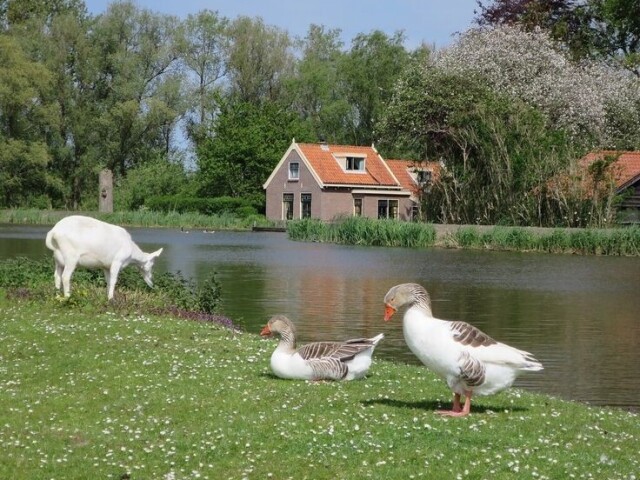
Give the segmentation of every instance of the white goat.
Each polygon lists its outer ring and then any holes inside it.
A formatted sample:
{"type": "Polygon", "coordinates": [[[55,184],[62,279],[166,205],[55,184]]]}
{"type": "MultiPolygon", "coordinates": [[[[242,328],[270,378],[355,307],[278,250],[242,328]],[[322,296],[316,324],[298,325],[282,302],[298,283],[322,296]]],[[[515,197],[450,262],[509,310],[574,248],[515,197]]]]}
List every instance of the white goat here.
{"type": "Polygon", "coordinates": [[[103,269],[108,289],[108,300],[113,299],[115,286],[120,270],[130,264],[135,264],[140,270],[145,282],[152,288],[152,268],[156,258],[163,252],[162,248],[152,253],[144,253],[133,241],[129,233],[121,227],[100,221],[90,217],[76,215],[63,218],[49,231],[46,237],[46,246],[53,251],[56,267],[54,276],[56,289],[60,290],[62,284],[65,298],[70,296],[70,279],[77,265],[92,269],[103,269]]]}

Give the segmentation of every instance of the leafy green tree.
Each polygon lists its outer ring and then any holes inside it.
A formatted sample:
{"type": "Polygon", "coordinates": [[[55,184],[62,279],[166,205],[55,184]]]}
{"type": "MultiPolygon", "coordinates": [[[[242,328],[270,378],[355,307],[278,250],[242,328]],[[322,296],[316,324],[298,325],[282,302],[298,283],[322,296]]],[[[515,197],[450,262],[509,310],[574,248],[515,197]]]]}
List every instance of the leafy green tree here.
{"type": "Polygon", "coordinates": [[[488,4],[478,1],[480,9],[475,21],[481,25],[512,25],[517,24],[529,31],[541,28],[548,32],[554,39],[568,46],[575,59],[588,57],[620,61],[621,65],[640,76],[640,1],[633,0],[495,0],[488,4]]]}
{"type": "Polygon", "coordinates": [[[351,108],[349,113],[345,120],[349,133],[348,142],[356,145],[371,144],[375,138],[373,129],[383,110],[385,105],[390,99],[394,83],[409,60],[409,55],[403,45],[404,36],[400,31],[391,37],[377,30],[367,35],[359,33],[353,41],[351,49],[343,58],[339,74],[339,79],[344,85],[345,96],[351,108]]]}
{"type": "Polygon", "coordinates": [[[280,100],[283,86],[283,80],[292,74],[294,61],[292,49],[292,42],[287,32],[274,27],[265,25],[261,18],[254,19],[242,16],[234,20],[229,27],[230,43],[228,57],[228,70],[227,74],[230,87],[230,93],[237,97],[239,101],[257,104],[264,101],[275,101],[280,100]]]}
{"type": "Polygon", "coordinates": [[[339,38],[340,30],[327,30],[324,26],[311,25],[306,37],[302,42],[302,58],[297,62],[296,75],[288,82],[288,93],[291,97],[292,106],[302,119],[309,122],[315,134],[316,139],[323,139],[332,143],[344,143],[348,137],[345,120],[350,112],[350,106],[347,101],[341,83],[338,78],[338,71],[344,55],[342,51],[342,43],[339,38]]]}
{"type": "Polygon", "coordinates": [[[93,89],[96,77],[96,71],[92,47],[88,32],[90,25],[89,19],[72,11],[53,16],[48,27],[31,31],[31,35],[38,40],[42,62],[51,74],[54,87],[49,94],[48,101],[56,105],[60,115],[56,130],[49,133],[47,141],[52,158],[51,171],[64,183],[63,196],[54,199],[54,207],[78,209],[87,195],[95,199],[97,195],[97,173],[99,166],[101,150],[96,133],[94,119],[99,116],[93,89]]]}
{"type": "Polygon", "coordinates": [[[38,23],[42,23],[49,24],[54,17],[58,15],[72,13],[78,15],[86,15],[86,8],[83,0],[0,0],[0,27],[9,28],[21,25],[28,24],[34,20],[38,23]]]}
{"type": "Polygon", "coordinates": [[[199,129],[214,120],[217,110],[222,88],[220,84],[227,71],[227,60],[229,41],[227,30],[229,21],[215,12],[204,10],[194,15],[189,15],[183,24],[183,30],[184,34],[181,59],[193,79],[187,82],[189,91],[188,96],[193,99],[191,104],[188,129],[191,137],[198,137],[199,129]]]}
{"type": "Polygon", "coordinates": [[[228,102],[223,104],[212,135],[199,145],[197,151],[200,185],[200,194],[214,197],[223,196],[263,196],[262,186],[286,150],[292,138],[307,139],[311,136],[295,113],[273,102],[266,102],[259,105],[246,102],[228,102]]]}
{"type": "Polygon", "coordinates": [[[104,165],[123,177],[129,169],[156,157],[158,153],[167,152],[167,138],[171,137],[171,130],[183,113],[181,104],[171,92],[175,92],[180,77],[172,73],[179,51],[176,38],[179,32],[177,18],[139,9],[131,2],[111,3],[106,13],[96,18],[92,34],[96,56],[98,76],[95,86],[96,100],[102,113],[94,124],[103,147],[104,165]],[[174,85],[165,88],[167,80],[174,85]]]}
{"type": "Polygon", "coordinates": [[[640,0],[590,0],[588,4],[594,20],[592,24],[599,41],[600,51],[605,57],[617,59],[626,68],[640,76],[640,0]]]}
{"type": "Polygon", "coordinates": [[[591,15],[583,2],[575,0],[495,0],[489,3],[478,0],[479,10],[475,21],[482,26],[519,25],[529,32],[541,28],[548,32],[551,37],[568,45],[576,58],[582,58],[591,54],[595,46],[596,39],[590,25],[591,15]]]}
{"type": "Polygon", "coordinates": [[[145,204],[145,200],[151,197],[160,195],[167,196],[183,194],[191,187],[191,179],[185,170],[184,165],[180,162],[169,161],[166,157],[160,156],[129,171],[126,177],[118,180],[114,194],[114,202],[116,210],[137,210],[145,204]]]}
{"type": "Polygon", "coordinates": [[[543,115],[523,103],[493,92],[481,77],[449,73],[430,66],[414,65],[405,74],[394,90],[394,95],[379,125],[381,140],[380,149],[401,148],[415,152],[417,161],[440,160],[444,166],[440,176],[427,197],[426,209],[429,219],[447,223],[462,223],[544,225],[552,224],[556,219],[552,217],[546,199],[547,182],[567,164],[569,143],[563,133],[552,131],[543,115]]]}
{"type": "Polygon", "coordinates": [[[60,185],[47,171],[51,158],[45,141],[47,132],[56,129],[58,111],[55,106],[44,101],[52,86],[50,72],[40,64],[29,59],[17,41],[8,35],[0,34],[0,204],[4,206],[17,206],[28,203],[30,199],[59,189],[60,185]]]}

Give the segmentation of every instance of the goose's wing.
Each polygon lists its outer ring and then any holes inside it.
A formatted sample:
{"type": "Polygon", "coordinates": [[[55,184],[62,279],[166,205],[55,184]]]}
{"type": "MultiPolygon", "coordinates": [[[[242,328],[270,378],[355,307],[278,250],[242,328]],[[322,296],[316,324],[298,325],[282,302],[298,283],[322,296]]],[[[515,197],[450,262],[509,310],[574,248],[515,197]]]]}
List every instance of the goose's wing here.
{"type": "MultiPolygon", "coordinates": [[[[476,362],[497,364],[525,370],[537,371],[542,369],[542,365],[535,359],[531,353],[518,349],[497,341],[476,327],[462,321],[456,321],[450,323],[449,327],[452,333],[452,337],[454,341],[459,343],[464,347],[464,351],[468,353],[476,362]]],[[[460,363],[467,363],[462,358],[460,363]]],[[[472,370],[478,371],[477,367],[472,370]]]]}
{"type": "Polygon", "coordinates": [[[307,362],[313,372],[313,378],[317,380],[325,379],[340,380],[344,379],[348,373],[348,365],[339,359],[331,357],[322,357],[324,358],[308,359],[307,362]]]}
{"type": "Polygon", "coordinates": [[[467,351],[463,351],[458,361],[460,372],[460,378],[464,383],[470,387],[476,387],[483,384],[485,380],[485,375],[486,369],[484,363],[479,360],[467,351]]]}
{"type": "Polygon", "coordinates": [[[453,336],[453,340],[465,346],[477,347],[484,346],[490,346],[499,343],[491,337],[472,325],[462,321],[454,321],[449,324],[453,336]]]}
{"type": "Polygon", "coordinates": [[[337,360],[343,362],[347,361],[353,358],[359,353],[375,345],[369,339],[354,339],[343,342],[316,342],[305,345],[297,350],[302,358],[308,361],[328,358],[337,360]]]}

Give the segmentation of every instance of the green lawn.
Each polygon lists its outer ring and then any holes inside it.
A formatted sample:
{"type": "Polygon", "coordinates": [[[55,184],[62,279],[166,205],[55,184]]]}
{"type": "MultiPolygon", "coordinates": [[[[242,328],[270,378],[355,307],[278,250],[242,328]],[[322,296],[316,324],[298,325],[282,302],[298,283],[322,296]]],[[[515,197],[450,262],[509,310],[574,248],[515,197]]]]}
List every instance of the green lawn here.
{"type": "Polygon", "coordinates": [[[214,324],[174,318],[80,308],[64,302],[23,301],[9,300],[0,288],[0,479],[145,479],[162,480],[196,478],[223,479],[362,479],[458,478],[485,479],[626,479],[639,478],[640,421],[637,414],[613,409],[588,407],[514,389],[496,396],[478,398],[471,416],[464,418],[440,418],[433,410],[451,402],[445,384],[423,368],[375,360],[367,379],[344,383],[316,383],[280,380],[269,374],[269,358],[276,341],[260,339],[254,332],[234,333],[214,324]]]}

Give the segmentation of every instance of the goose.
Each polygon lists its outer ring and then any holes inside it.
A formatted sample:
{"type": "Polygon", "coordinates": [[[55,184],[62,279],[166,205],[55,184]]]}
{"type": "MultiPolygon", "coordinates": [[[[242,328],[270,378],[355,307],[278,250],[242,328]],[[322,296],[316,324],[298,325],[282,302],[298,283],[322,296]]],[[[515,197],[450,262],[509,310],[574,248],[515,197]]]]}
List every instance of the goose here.
{"type": "Polygon", "coordinates": [[[277,333],[281,338],[271,357],[270,364],[272,370],[277,377],[288,379],[321,380],[350,380],[362,378],[367,374],[371,364],[373,352],[376,346],[384,337],[382,333],[372,338],[361,338],[349,340],[342,342],[315,342],[296,348],[295,326],[291,320],[283,315],[277,315],[272,317],[261,331],[260,336],[267,337],[277,333]]]}
{"type": "Polygon", "coordinates": [[[463,321],[448,321],[434,318],[432,314],[430,298],[425,288],[415,283],[404,283],[392,287],[384,297],[385,311],[384,319],[387,323],[400,307],[407,306],[403,319],[403,331],[405,340],[410,350],[426,366],[445,379],[454,396],[452,410],[437,411],[440,415],[457,417],[468,415],[471,409],[471,399],[473,395],[489,395],[510,387],[518,376],[525,371],[540,371],[544,367],[531,354],[497,341],[477,328],[463,321]],[[464,407],[461,404],[461,396],[465,397],[464,407]]]}

